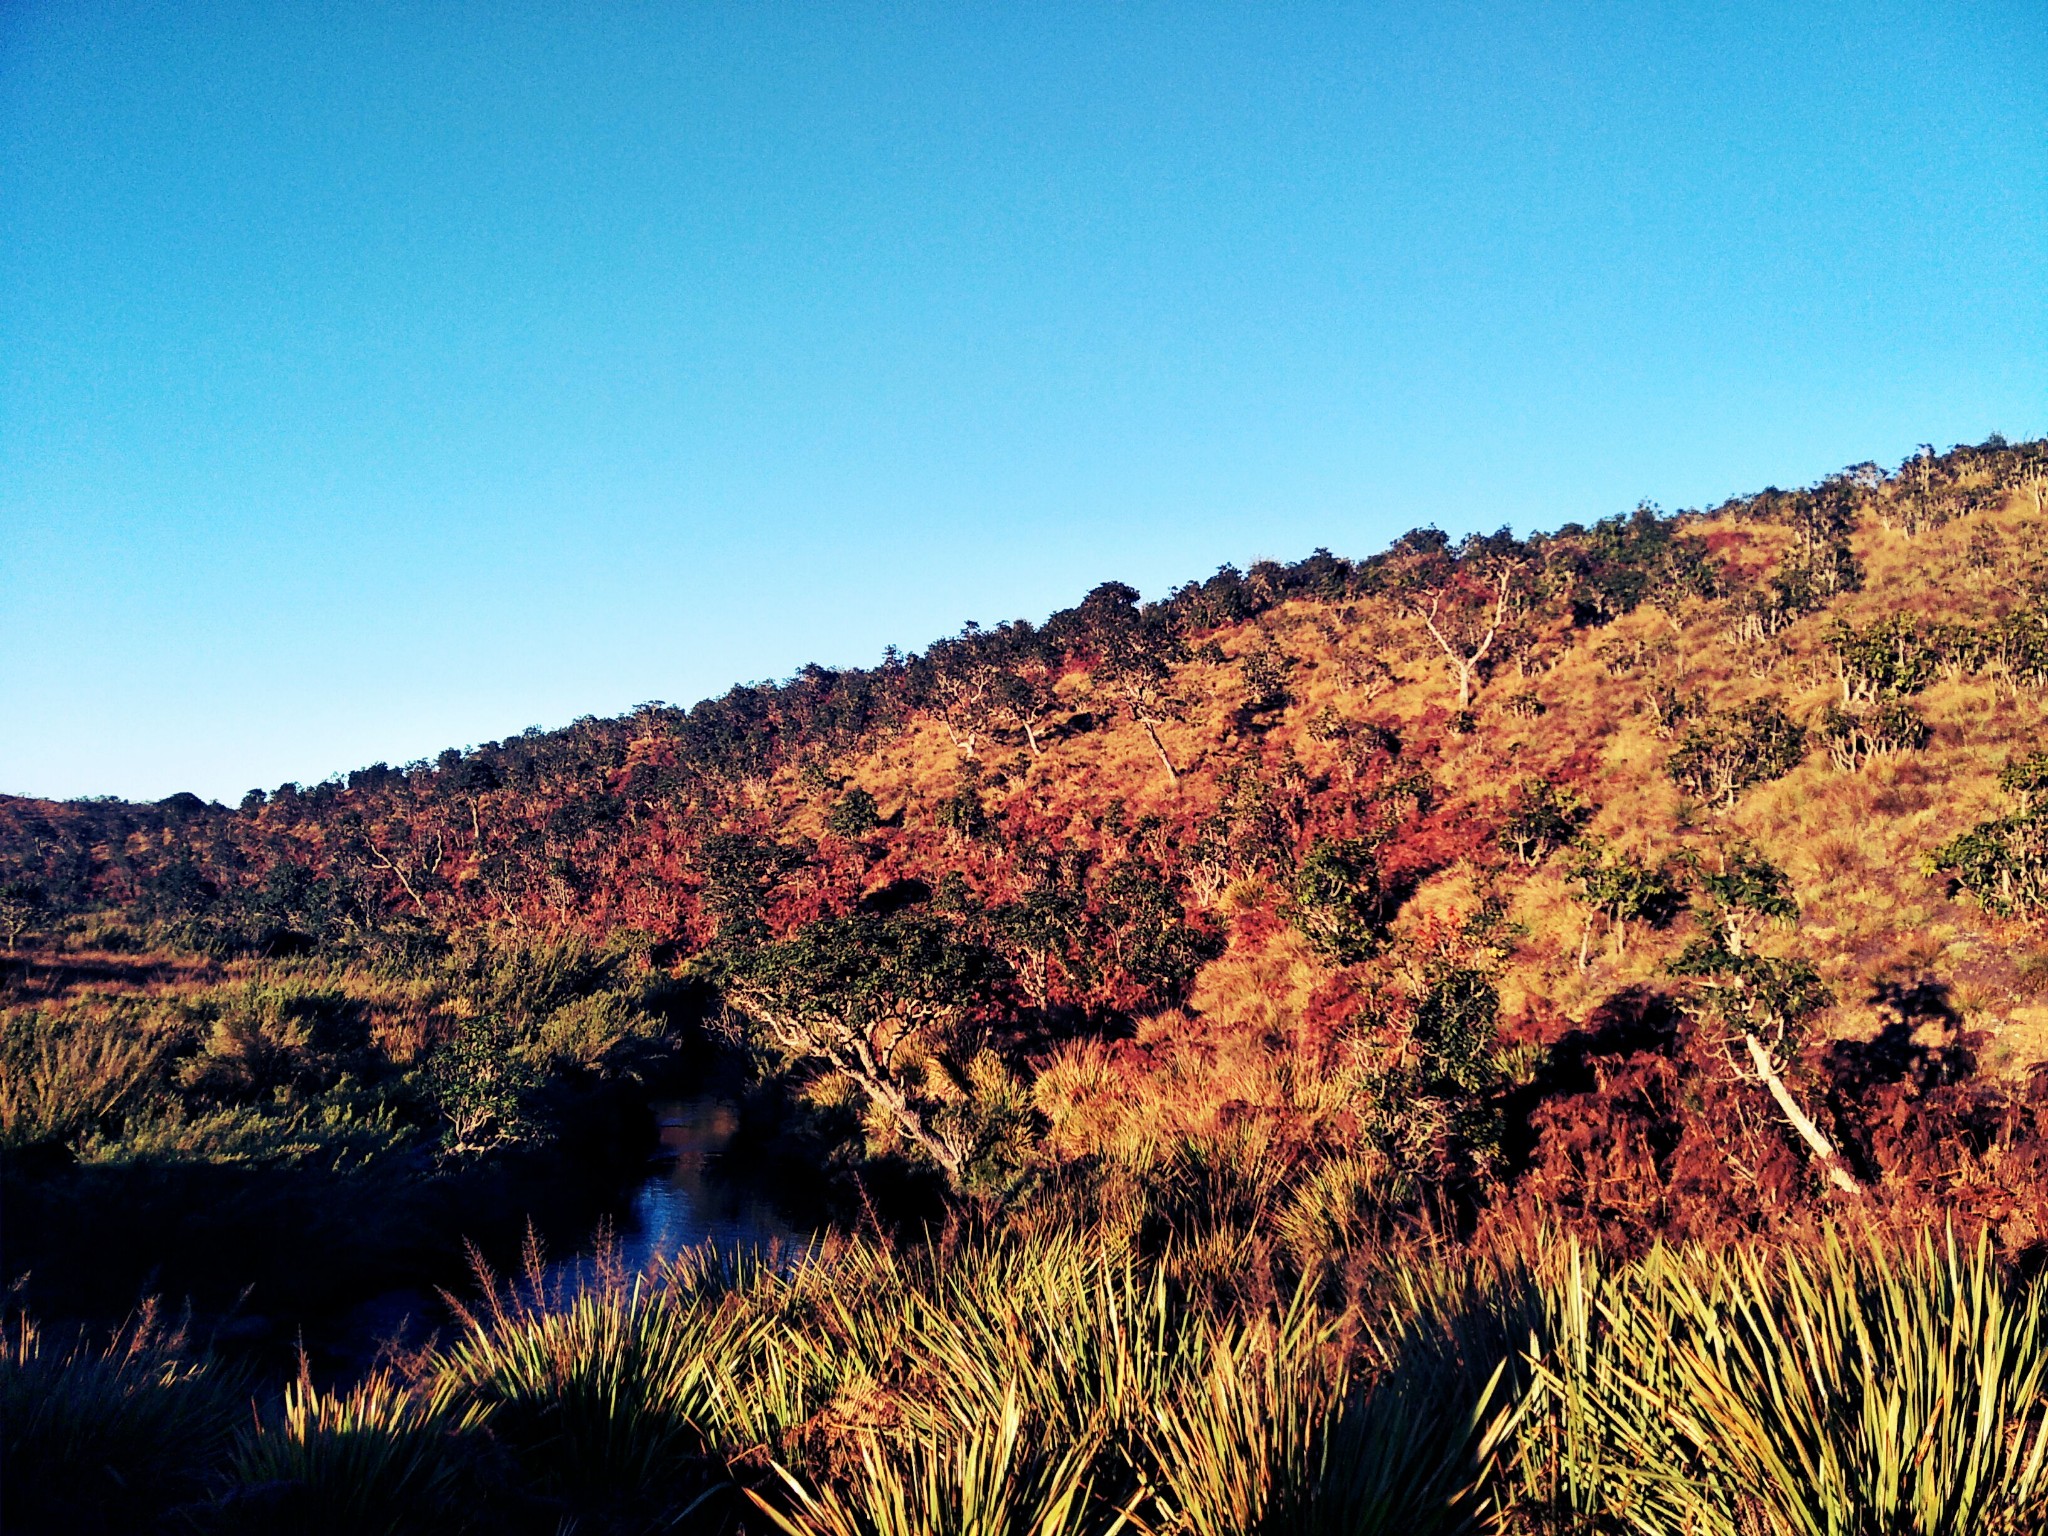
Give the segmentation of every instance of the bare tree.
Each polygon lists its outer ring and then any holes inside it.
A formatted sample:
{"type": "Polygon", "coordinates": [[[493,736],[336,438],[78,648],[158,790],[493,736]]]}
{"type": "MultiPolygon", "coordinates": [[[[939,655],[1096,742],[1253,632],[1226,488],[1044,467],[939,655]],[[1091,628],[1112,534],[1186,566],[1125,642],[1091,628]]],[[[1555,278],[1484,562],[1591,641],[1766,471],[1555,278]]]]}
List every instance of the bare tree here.
{"type": "Polygon", "coordinates": [[[1453,572],[1450,581],[1428,592],[1426,605],[1419,594],[1408,602],[1444,655],[1458,684],[1458,708],[1468,710],[1484,667],[1510,619],[1516,578],[1522,567],[1520,561],[1497,559],[1484,582],[1471,580],[1461,569],[1453,572]]]}
{"type": "MultiPolygon", "coordinates": [[[[436,830],[431,853],[417,848],[401,847],[395,856],[381,847],[364,832],[361,836],[359,846],[367,863],[394,876],[422,918],[431,915],[416,880],[423,882],[437,874],[445,849],[445,836],[436,830]]],[[[413,841],[415,830],[395,816],[386,826],[386,837],[395,843],[413,841]]]]}
{"type": "Polygon", "coordinates": [[[958,637],[940,641],[929,647],[918,670],[933,713],[945,729],[956,751],[966,760],[975,760],[981,740],[993,732],[1007,702],[1009,678],[991,640],[975,623],[969,622],[958,637]]]}

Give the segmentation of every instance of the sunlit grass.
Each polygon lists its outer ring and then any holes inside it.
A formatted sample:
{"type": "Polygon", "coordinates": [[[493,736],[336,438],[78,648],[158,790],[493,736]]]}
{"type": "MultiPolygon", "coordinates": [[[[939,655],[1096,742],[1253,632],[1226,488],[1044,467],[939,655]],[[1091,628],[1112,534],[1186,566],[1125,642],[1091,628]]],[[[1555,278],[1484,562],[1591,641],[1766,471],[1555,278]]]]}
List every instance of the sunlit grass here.
{"type": "Polygon", "coordinates": [[[899,1249],[850,1241],[778,1264],[689,1259],[648,1276],[603,1275],[553,1296],[532,1275],[467,1309],[454,1336],[415,1359],[332,1390],[301,1378],[233,1440],[237,1386],[147,1321],[100,1348],[55,1348],[29,1324],[11,1332],[6,1386],[8,1467],[42,1466],[41,1508],[111,1496],[99,1470],[159,1502],[174,1488],[225,1530],[252,1508],[313,1510],[294,1529],[457,1529],[457,1506],[488,1529],[490,1511],[559,1510],[599,1529],[653,1529],[671,1522],[807,1536],[1169,1533],[1660,1533],[1664,1536],[2018,1536],[2048,1521],[2048,1354],[2039,1284],[2011,1279],[1982,1242],[1830,1233],[1809,1249],[1653,1252],[1618,1266],[1566,1239],[1540,1238],[1523,1256],[1446,1264],[1389,1259],[1367,1302],[1332,1306],[1311,1290],[1263,1304],[1179,1284],[1165,1266],[1082,1231],[899,1249]]]}

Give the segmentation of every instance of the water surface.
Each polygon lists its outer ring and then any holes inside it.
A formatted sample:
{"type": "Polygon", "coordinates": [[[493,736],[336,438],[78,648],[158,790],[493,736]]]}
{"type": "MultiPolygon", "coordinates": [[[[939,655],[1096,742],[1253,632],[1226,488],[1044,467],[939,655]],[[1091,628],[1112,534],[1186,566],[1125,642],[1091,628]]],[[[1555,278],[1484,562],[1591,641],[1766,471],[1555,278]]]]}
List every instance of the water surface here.
{"type": "Polygon", "coordinates": [[[712,1244],[722,1252],[761,1250],[778,1245],[786,1250],[801,1250],[812,1235],[786,1222],[770,1199],[744,1177],[744,1170],[728,1166],[728,1150],[738,1127],[738,1110],[731,1101],[712,1096],[654,1101],[650,1106],[658,1123],[662,1162],[633,1195],[629,1218],[617,1235],[620,1258],[629,1270],[638,1271],[689,1248],[712,1244]]]}

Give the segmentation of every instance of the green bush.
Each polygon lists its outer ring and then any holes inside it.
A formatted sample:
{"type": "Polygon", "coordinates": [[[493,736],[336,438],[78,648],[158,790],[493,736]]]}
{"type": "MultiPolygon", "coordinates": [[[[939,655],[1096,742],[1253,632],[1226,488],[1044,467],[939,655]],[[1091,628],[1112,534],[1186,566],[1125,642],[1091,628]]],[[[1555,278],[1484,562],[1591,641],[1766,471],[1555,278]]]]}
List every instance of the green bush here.
{"type": "Polygon", "coordinates": [[[834,803],[826,815],[826,829],[836,835],[849,838],[860,838],[879,828],[882,818],[875,797],[864,788],[856,786],[834,803]]]}
{"type": "Polygon", "coordinates": [[[1988,820],[1932,850],[1926,861],[1930,873],[1949,875],[1953,887],[1974,896],[1988,911],[2002,917],[2017,917],[2048,909],[2048,818],[2031,810],[2017,814],[1988,820]]]}
{"type": "Polygon", "coordinates": [[[1668,764],[1669,776],[1682,788],[1707,803],[1731,806],[1747,788],[1782,777],[1800,764],[1806,748],[1805,731],[1791,720],[1776,699],[1761,699],[1731,710],[1703,715],[1688,724],[1668,764]]]}
{"type": "Polygon", "coordinates": [[[1337,839],[1318,837],[1296,869],[1288,911],[1293,924],[1317,949],[1344,963],[1362,961],[1376,952],[1382,940],[1385,917],[1385,898],[1374,841],[1359,838],[1337,839]]]}
{"type": "Polygon", "coordinates": [[[1899,699],[1887,699],[1863,710],[1848,710],[1831,705],[1823,717],[1820,733],[1828,748],[1831,762],[1842,772],[1856,772],[1879,756],[1923,749],[1931,736],[1931,730],[1910,705],[1899,699]]]}
{"type": "Polygon", "coordinates": [[[1845,706],[1918,693],[1935,678],[1940,651],[1918,620],[1910,614],[1895,614],[1860,629],[1838,621],[1826,641],[1835,656],[1845,706]]]}
{"type": "Polygon", "coordinates": [[[2048,752],[2037,752],[2009,763],[1999,776],[2000,787],[2022,801],[2021,811],[1985,821],[1932,850],[1923,861],[1929,874],[1947,874],[1953,890],[1970,893],[1989,911],[2001,917],[2018,917],[2048,909],[2048,752]]]}
{"type": "Polygon", "coordinates": [[[1531,776],[1520,781],[1510,795],[1496,838],[1497,846],[1531,868],[1541,863],[1551,852],[1574,843],[1593,814],[1593,808],[1574,789],[1560,788],[1544,778],[1531,776]]]}
{"type": "Polygon", "coordinates": [[[129,1115],[157,1095],[169,1042],[131,1006],[87,1007],[12,1010],[0,1015],[0,1147],[19,1148],[41,1143],[71,1144],[91,1133],[118,1129],[129,1115]]]}
{"type": "MultiPolygon", "coordinates": [[[[1607,918],[1620,945],[1625,949],[1628,923],[1643,922],[1662,928],[1682,907],[1682,890],[1677,874],[1668,866],[1652,866],[1639,856],[1597,845],[1573,862],[1571,872],[1587,905],[1596,913],[1607,918]]],[[[1589,916],[1586,940],[1590,942],[1592,920],[1589,916]]]]}

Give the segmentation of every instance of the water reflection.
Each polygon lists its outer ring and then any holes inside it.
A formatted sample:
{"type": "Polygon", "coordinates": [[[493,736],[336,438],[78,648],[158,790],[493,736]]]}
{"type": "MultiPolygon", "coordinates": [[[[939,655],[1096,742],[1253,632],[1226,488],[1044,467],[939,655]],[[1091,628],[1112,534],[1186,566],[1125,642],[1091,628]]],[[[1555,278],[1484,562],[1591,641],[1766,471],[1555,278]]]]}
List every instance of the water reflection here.
{"type": "Polygon", "coordinates": [[[738,1128],[737,1110],[730,1101],[708,1097],[655,1101],[651,1107],[657,1119],[665,1164],[641,1185],[631,1201],[631,1226],[618,1234],[619,1257],[633,1271],[708,1242],[727,1252],[780,1247],[802,1249],[810,1235],[785,1221],[772,1202],[724,1167],[726,1151],[738,1128]]]}
{"type": "MultiPolygon", "coordinates": [[[[689,1249],[710,1245],[723,1255],[758,1253],[781,1265],[791,1263],[808,1250],[815,1234],[785,1220],[773,1202],[727,1163],[727,1151],[738,1129],[738,1112],[731,1100],[710,1096],[652,1101],[662,1151],[658,1165],[634,1193],[616,1228],[593,1246],[544,1262],[537,1286],[519,1269],[498,1278],[522,1302],[558,1305],[618,1270],[634,1276],[689,1249]],[[609,1263],[599,1256],[609,1246],[609,1263]]],[[[422,1289],[383,1292],[353,1308],[341,1321],[335,1336],[320,1346],[323,1359],[357,1371],[368,1369],[391,1348],[415,1349],[430,1337],[441,1311],[422,1289]]]]}

